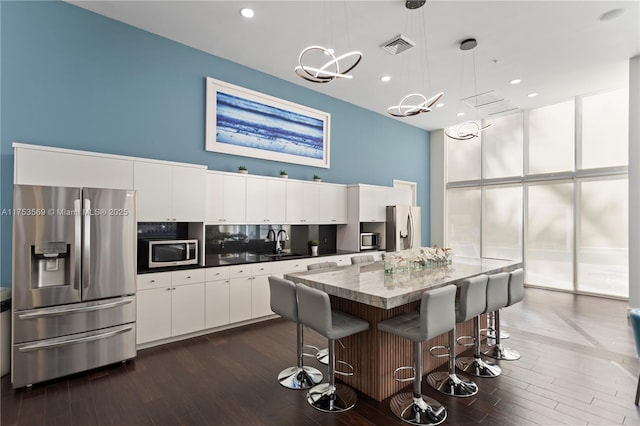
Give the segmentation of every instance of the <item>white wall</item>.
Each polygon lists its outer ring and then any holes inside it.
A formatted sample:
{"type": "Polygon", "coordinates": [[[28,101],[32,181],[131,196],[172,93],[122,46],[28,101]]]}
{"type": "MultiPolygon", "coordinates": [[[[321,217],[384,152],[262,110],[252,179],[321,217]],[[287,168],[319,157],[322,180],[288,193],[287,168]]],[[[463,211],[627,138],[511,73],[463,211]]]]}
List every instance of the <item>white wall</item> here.
{"type": "Polygon", "coordinates": [[[630,59],[629,68],[629,167],[628,171],[629,187],[629,308],[640,308],[640,120],[637,119],[640,115],[640,55],[630,59]]]}

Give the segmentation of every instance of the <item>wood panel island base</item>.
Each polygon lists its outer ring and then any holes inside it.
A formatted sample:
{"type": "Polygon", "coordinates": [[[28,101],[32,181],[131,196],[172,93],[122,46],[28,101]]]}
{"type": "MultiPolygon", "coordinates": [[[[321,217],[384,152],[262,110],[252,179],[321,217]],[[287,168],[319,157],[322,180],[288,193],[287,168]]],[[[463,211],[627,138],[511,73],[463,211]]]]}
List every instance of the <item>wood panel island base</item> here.
{"type": "MultiPolygon", "coordinates": [[[[362,265],[351,265],[315,271],[285,274],[285,278],[297,283],[302,283],[326,292],[330,295],[332,308],[348,313],[368,321],[371,327],[366,331],[343,339],[344,347],[336,344],[336,358],[354,366],[354,376],[340,376],[340,380],[378,401],[384,400],[409,384],[394,380],[393,371],[399,367],[412,365],[412,346],[411,341],[377,330],[377,322],[405,313],[419,312],[420,299],[423,291],[451,284],[457,285],[465,279],[481,274],[491,274],[504,271],[509,272],[523,266],[519,261],[455,257],[452,264],[400,274],[385,275],[383,261],[362,265]]],[[[428,353],[429,348],[436,345],[448,346],[448,336],[444,334],[424,343],[423,371],[427,373],[446,363],[448,358],[435,358],[428,353]]],[[[473,321],[457,324],[456,336],[473,335],[473,321]]],[[[460,345],[455,352],[460,353],[466,349],[460,345]]]]}

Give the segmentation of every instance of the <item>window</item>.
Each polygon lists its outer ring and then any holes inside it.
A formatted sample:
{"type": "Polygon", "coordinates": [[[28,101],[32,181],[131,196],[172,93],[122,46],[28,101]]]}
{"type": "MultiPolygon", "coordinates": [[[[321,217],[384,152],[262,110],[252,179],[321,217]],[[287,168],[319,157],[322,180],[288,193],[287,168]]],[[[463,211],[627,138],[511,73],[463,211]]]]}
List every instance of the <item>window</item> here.
{"type": "Polygon", "coordinates": [[[523,214],[522,185],[518,185],[498,186],[485,187],[483,190],[484,194],[482,221],[482,256],[484,257],[522,260],[522,220],[523,214]]]}
{"type": "Polygon", "coordinates": [[[523,168],[522,162],[523,138],[523,128],[522,113],[518,113],[488,121],[494,125],[482,133],[483,138],[484,160],[484,178],[496,178],[514,176],[522,176],[523,168]]]}
{"type": "Polygon", "coordinates": [[[448,246],[453,249],[454,253],[458,255],[476,257],[480,257],[480,244],[481,190],[478,188],[461,188],[447,191],[447,236],[448,246]]]}
{"type": "Polygon", "coordinates": [[[529,163],[528,174],[536,174],[566,171],[572,171],[574,167],[574,101],[569,101],[529,111],[529,125],[528,129],[529,141],[528,159],[529,163]]]}

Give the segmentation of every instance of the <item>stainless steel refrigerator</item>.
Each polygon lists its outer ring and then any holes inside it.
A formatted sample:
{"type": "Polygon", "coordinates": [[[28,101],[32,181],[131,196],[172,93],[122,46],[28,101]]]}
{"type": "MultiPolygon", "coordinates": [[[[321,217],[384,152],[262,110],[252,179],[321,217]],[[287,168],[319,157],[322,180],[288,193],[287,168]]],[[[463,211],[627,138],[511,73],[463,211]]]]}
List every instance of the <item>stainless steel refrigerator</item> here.
{"type": "Polygon", "coordinates": [[[419,247],[421,244],[421,216],[420,207],[405,205],[386,206],[386,251],[396,251],[419,247]]]}
{"type": "Polygon", "coordinates": [[[135,357],[136,313],[136,248],[135,191],[123,190],[15,185],[13,218],[12,383],[16,388],[135,357]]]}

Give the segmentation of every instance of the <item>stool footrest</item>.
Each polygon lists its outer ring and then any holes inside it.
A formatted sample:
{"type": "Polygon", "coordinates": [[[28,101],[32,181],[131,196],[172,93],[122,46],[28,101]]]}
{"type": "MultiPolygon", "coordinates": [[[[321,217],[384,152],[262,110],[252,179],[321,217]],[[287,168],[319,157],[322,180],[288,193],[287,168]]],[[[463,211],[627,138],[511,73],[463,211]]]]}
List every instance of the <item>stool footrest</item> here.
{"type": "Polygon", "coordinates": [[[438,345],[430,348],[429,349],[431,356],[438,358],[449,357],[450,352],[450,348],[448,346],[442,345],[438,345]],[[435,350],[446,350],[446,352],[444,353],[434,353],[435,350]]]}
{"type": "Polygon", "coordinates": [[[416,379],[415,374],[415,368],[412,366],[403,366],[396,368],[393,372],[393,377],[395,381],[402,382],[406,382],[413,381],[416,379]],[[411,377],[403,378],[398,377],[397,373],[406,370],[412,370],[412,375],[411,377]]]}
{"type": "Polygon", "coordinates": [[[460,336],[455,339],[458,344],[466,347],[475,346],[475,337],[470,335],[465,335],[467,336],[460,336]],[[470,340],[470,342],[466,341],[470,340]]]}
{"type": "Polygon", "coordinates": [[[348,372],[346,372],[335,370],[334,372],[339,375],[346,376],[353,376],[354,374],[354,367],[350,364],[346,362],[338,360],[335,360],[336,364],[340,364],[345,366],[352,371],[348,372]]]}

